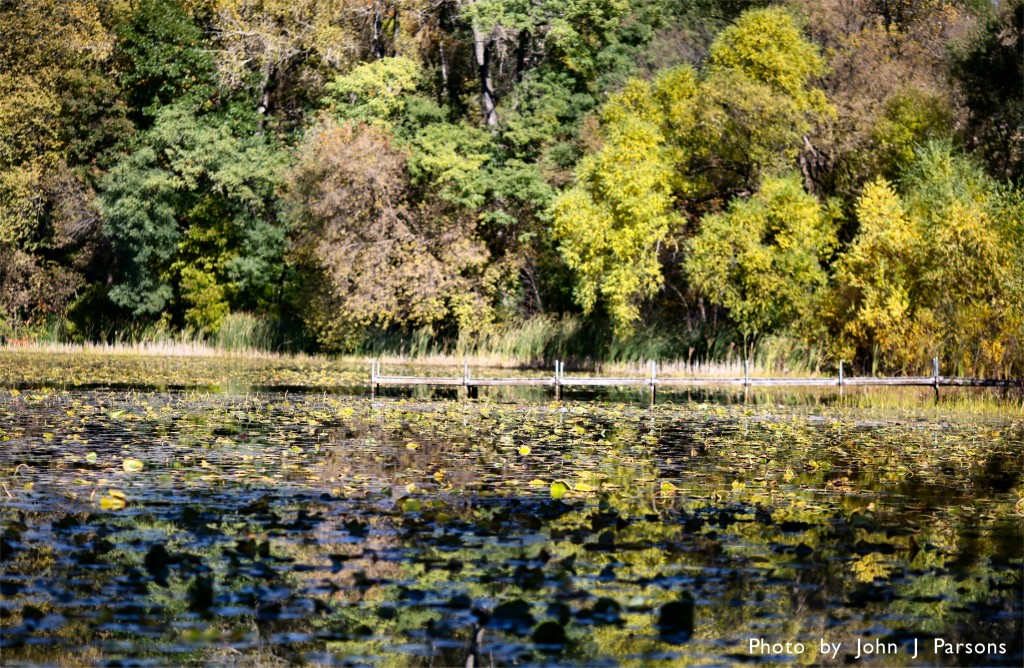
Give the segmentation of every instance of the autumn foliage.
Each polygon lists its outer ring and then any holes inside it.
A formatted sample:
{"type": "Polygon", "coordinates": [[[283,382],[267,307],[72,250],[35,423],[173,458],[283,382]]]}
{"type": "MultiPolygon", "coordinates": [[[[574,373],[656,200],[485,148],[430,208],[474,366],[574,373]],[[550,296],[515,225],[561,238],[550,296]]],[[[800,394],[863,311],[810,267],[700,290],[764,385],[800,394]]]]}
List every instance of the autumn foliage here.
{"type": "Polygon", "coordinates": [[[456,0],[434,4],[415,0],[24,0],[0,6],[0,337],[119,338],[151,328],[213,338],[233,318],[254,318],[281,348],[349,352],[426,337],[441,349],[572,317],[579,356],[715,356],[780,340],[826,367],[844,361],[862,372],[919,372],[937,355],[951,372],[1024,376],[1024,235],[1021,1],[879,0],[638,0],[456,0]]]}

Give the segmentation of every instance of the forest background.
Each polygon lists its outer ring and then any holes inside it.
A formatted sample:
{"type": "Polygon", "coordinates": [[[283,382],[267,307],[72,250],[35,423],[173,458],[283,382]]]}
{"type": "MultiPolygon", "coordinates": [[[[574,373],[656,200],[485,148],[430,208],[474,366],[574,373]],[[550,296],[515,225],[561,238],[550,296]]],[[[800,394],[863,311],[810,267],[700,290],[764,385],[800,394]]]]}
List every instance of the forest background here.
{"type": "Polygon", "coordinates": [[[1024,376],[1024,0],[0,0],[0,336],[7,340],[136,341],[170,334],[271,350],[340,353],[497,351],[521,361],[665,359],[718,360],[745,354],[805,368],[832,368],[842,359],[862,372],[917,372],[938,355],[951,373],[1024,376]]]}

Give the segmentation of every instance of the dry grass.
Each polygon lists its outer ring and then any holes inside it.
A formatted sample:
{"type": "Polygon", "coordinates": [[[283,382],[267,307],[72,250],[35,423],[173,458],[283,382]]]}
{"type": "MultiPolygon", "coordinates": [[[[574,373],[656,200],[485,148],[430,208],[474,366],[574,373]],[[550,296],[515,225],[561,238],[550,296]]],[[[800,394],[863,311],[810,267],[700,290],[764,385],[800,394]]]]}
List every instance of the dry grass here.
{"type": "MultiPolygon", "coordinates": [[[[180,357],[267,359],[324,361],[329,359],[343,364],[368,365],[374,360],[379,360],[386,375],[389,368],[415,366],[432,367],[460,367],[466,363],[473,369],[528,369],[553,372],[553,368],[539,365],[535,360],[488,352],[465,355],[433,351],[423,354],[348,355],[333,357],[321,355],[278,353],[254,349],[230,349],[195,340],[180,339],[144,342],[84,343],[63,343],[24,341],[0,346],[0,351],[27,352],[45,354],[180,357]]],[[[658,377],[693,377],[740,378],[744,376],[744,365],[740,359],[718,362],[704,362],[681,359],[657,362],[658,377]]],[[[583,369],[575,369],[567,364],[567,373],[588,372],[612,376],[646,377],[649,373],[648,362],[598,362],[583,369]]],[[[768,368],[755,362],[750,365],[750,377],[808,377],[804,369],[768,368]]],[[[809,377],[821,377],[812,372],[809,377]]]]}
{"type": "Polygon", "coordinates": [[[0,350],[11,351],[23,351],[53,354],[74,354],[139,355],[173,357],[230,357],[269,358],[282,357],[275,353],[253,349],[231,350],[199,341],[177,340],[163,340],[154,342],[76,343],[64,343],[28,341],[0,346],[0,350]]]}

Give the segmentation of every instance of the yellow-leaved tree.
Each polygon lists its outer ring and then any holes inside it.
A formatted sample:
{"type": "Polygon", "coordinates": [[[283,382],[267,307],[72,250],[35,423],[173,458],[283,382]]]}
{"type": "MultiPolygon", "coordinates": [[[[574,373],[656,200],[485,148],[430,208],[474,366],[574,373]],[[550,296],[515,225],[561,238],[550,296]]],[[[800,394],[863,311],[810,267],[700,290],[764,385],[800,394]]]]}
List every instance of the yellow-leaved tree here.
{"type": "MultiPolygon", "coordinates": [[[[565,261],[576,273],[575,298],[587,314],[603,301],[617,337],[628,337],[640,316],[639,303],[656,292],[663,283],[658,251],[682,220],[673,209],[675,172],[662,127],[666,105],[658,104],[651,84],[635,79],[605,105],[602,117],[605,143],[601,150],[584,158],[576,169],[576,185],[562,193],[553,204],[554,233],[565,261]]],[[[674,88],[676,105],[683,105],[696,91],[691,75],[689,90],[681,86],[674,88]]]]}
{"type": "Polygon", "coordinates": [[[835,217],[830,209],[804,190],[798,173],[766,179],[758,192],[749,199],[734,199],[726,212],[705,216],[701,222],[700,232],[690,240],[685,268],[690,279],[712,302],[725,308],[747,341],[752,343],[759,335],[783,328],[807,316],[819,292],[827,284],[827,274],[824,264],[836,246],[835,217]]]}
{"type": "Polygon", "coordinates": [[[860,231],[836,266],[835,285],[823,311],[827,326],[834,331],[833,349],[835,356],[876,370],[911,372],[929,369],[929,359],[938,355],[949,372],[1003,375],[1019,375],[1024,369],[1024,350],[1021,339],[1024,328],[1024,267],[1020,259],[1022,251],[1020,194],[995,183],[977,166],[944,143],[929,143],[918,150],[915,160],[902,175],[899,192],[882,178],[866,186],[855,207],[860,231]]]}
{"type": "MultiPolygon", "coordinates": [[[[641,304],[660,290],[664,284],[661,250],[668,246],[679,248],[687,213],[691,219],[735,196],[748,196],[765,178],[792,170],[803,137],[817,117],[831,112],[823,94],[812,82],[826,67],[817,47],[803,36],[799,20],[783,8],[749,10],[715,39],[706,65],[700,72],[686,65],[665,70],[650,82],[634,79],[605,103],[600,116],[600,148],[580,161],[575,172],[575,184],[557,198],[552,208],[554,235],[565,263],[576,273],[575,298],[587,314],[600,304],[611,319],[617,338],[629,337],[639,319],[641,304]]],[[[743,330],[750,335],[790,316],[779,313],[769,316],[767,307],[740,306],[741,299],[730,299],[744,319],[743,330]]],[[[736,294],[748,292],[742,285],[733,285],[736,294]]],[[[726,249],[703,247],[708,253],[726,249]]],[[[709,257],[697,263],[708,267],[709,257]]],[[[711,218],[711,224],[727,219],[711,218]]]]}

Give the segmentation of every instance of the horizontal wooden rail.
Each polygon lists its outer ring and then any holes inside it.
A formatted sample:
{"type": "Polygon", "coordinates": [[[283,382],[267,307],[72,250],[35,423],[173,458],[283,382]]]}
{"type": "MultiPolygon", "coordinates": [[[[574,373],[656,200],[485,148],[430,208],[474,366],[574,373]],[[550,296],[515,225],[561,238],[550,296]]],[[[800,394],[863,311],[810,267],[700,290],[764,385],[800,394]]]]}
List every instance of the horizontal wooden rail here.
{"type": "Polygon", "coordinates": [[[929,386],[942,385],[944,379],[941,377],[925,376],[927,377],[850,377],[844,379],[843,384],[853,386],[879,385],[902,386],[929,386]]]}
{"type": "Polygon", "coordinates": [[[425,385],[452,386],[464,386],[464,378],[454,377],[426,377],[396,376],[392,377],[378,376],[374,382],[379,385],[395,385],[402,386],[425,385]]]}
{"type": "Polygon", "coordinates": [[[646,386],[651,384],[650,379],[646,378],[637,378],[593,377],[579,376],[577,377],[561,377],[559,380],[561,385],[566,386],[646,386]]]}
{"type": "Polygon", "coordinates": [[[657,377],[655,364],[650,362],[650,375],[645,377],[564,376],[564,363],[556,361],[553,377],[519,377],[473,378],[468,367],[464,364],[462,377],[440,376],[381,376],[379,362],[372,363],[370,376],[371,396],[375,396],[381,386],[452,386],[466,388],[468,396],[476,397],[476,388],[491,386],[520,386],[553,387],[559,399],[561,387],[649,387],[653,402],[656,387],[711,387],[715,386],[756,387],[837,387],[841,390],[847,386],[921,386],[934,388],[936,393],[941,386],[982,387],[1008,387],[1013,383],[1009,380],[983,379],[939,376],[938,371],[938,360],[934,359],[934,375],[902,377],[844,377],[843,363],[839,364],[839,376],[834,378],[750,378],[748,365],[744,363],[744,377],[657,377]]]}

